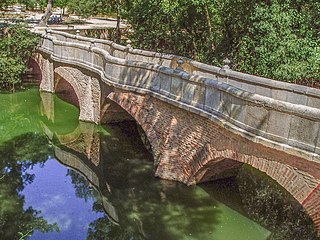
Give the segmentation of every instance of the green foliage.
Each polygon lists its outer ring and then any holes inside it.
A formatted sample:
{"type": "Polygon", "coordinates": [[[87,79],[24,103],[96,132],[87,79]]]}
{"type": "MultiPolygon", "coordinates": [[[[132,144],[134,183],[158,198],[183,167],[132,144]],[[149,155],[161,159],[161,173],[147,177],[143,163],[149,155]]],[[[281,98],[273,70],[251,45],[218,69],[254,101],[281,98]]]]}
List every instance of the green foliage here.
{"type": "MultiPolygon", "coordinates": [[[[233,69],[253,74],[290,82],[298,82],[311,83],[320,82],[320,1],[303,0],[217,0],[213,1],[207,0],[110,0],[106,1],[94,0],[55,0],[54,5],[61,7],[68,7],[69,11],[84,17],[96,15],[116,14],[119,22],[120,17],[126,18],[133,31],[130,37],[135,47],[181,55],[200,61],[220,66],[225,56],[232,59],[233,69]]],[[[11,87],[17,82],[21,73],[23,64],[16,64],[10,74],[6,73],[1,75],[0,82],[5,78],[12,79],[11,87]]],[[[15,63],[19,62],[16,58],[0,60],[0,65],[2,69],[15,63]]],[[[39,2],[41,6],[45,5],[45,0],[38,1],[34,0],[24,2],[30,5],[39,2]]],[[[2,5],[12,2],[11,0],[5,0],[2,5]]]]}
{"type": "Polygon", "coordinates": [[[107,1],[93,0],[89,1],[85,0],[68,0],[66,3],[70,12],[73,12],[83,17],[87,17],[97,15],[104,15],[115,11],[115,8],[114,1],[111,0],[107,1]]]}
{"type": "Polygon", "coordinates": [[[214,59],[214,51],[216,43],[221,37],[218,27],[221,21],[217,11],[217,1],[195,0],[182,1],[178,0],[172,1],[164,1],[158,0],[154,1],[144,0],[134,0],[131,4],[127,13],[127,17],[134,30],[133,37],[134,43],[136,47],[179,54],[194,58],[203,61],[209,61],[214,59]]]}
{"type": "Polygon", "coordinates": [[[12,0],[1,0],[0,3],[0,8],[8,6],[14,3],[16,1],[12,0]]]}
{"type": "Polygon", "coordinates": [[[7,57],[2,55],[0,59],[0,88],[14,88],[15,85],[21,82],[21,75],[26,71],[26,67],[24,63],[18,58],[7,57]]]}
{"type": "Polygon", "coordinates": [[[233,68],[237,70],[290,82],[305,81],[320,81],[320,39],[320,1],[304,1],[282,0],[268,1],[250,0],[218,0],[214,1],[204,0],[176,0],[172,1],[162,0],[133,0],[125,6],[127,9],[126,16],[134,31],[131,37],[135,47],[178,54],[193,58],[200,61],[219,65],[225,57],[232,58],[233,68]]]}
{"type": "MultiPolygon", "coordinates": [[[[44,8],[46,6],[47,2],[46,0],[1,0],[0,3],[0,8],[3,7],[9,6],[17,3],[21,4],[25,4],[28,10],[29,9],[34,9],[39,6],[42,8],[44,8]]],[[[59,0],[62,1],[64,0],[59,0]]]]}
{"type": "Polygon", "coordinates": [[[5,35],[0,40],[0,89],[14,90],[17,84],[21,83],[21,75],[26,72],[27,68],[27,62],[29,58],[32,54],[39,41],[39,37],[29,31],[20,25],[16,25],[3,30],[5,35]]]}
{"type": "Polygon", "coordinates": [[[317,37],[318,31],[313,28],[313,18],[311,12],[312,4],[302,4],[299,9],[288,1],[284,3],[273,1],[272,5],[263,4],[256,6],[250,17],[250,24],[247,29],[246,33],[242,35],[237,47],[232,50],[232,55],[236,64],[236,69],[289,82],[298,81],[301,79],[312,80],[320,79],[320,42],[317,37]]]}

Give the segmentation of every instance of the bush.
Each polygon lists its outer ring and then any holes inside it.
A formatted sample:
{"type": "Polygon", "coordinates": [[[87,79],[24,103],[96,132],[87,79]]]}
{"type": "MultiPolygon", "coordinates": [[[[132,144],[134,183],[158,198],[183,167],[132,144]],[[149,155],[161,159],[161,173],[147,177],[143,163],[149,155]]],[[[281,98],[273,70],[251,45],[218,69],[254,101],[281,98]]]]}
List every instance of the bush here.
{"type": "Polygon", "coordinates": [[[21,25],[16,25],[3,29],[3,36],[0,41],[0,89],[14,91],[17,85],[21,84],[21,76],[26,72],[27,68],[27,62],[29,58],[33,53],[39,41],[39,37],[25,28],[21,25]]]}

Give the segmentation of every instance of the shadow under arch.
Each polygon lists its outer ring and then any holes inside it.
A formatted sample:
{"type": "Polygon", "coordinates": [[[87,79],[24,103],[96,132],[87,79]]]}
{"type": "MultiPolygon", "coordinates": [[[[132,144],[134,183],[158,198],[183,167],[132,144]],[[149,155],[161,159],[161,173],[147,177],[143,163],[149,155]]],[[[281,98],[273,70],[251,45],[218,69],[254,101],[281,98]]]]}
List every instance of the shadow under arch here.
{"type": "Polygon", "coordinates": [[[297,203],[308,217],[314,224],[315,233],[318,226],[317,221],[318,219],[314,217],[313,212],[317,211],[317,209],[311,209],[304,204],[308,199],[318,188],[320,184],[318,179],[315,178],[307,173],[286,164],[262,158],[255,158],[255,157],[239,153],[235,153],[227,149],[225,150],[218,150],[209,144],[207,144],[200,154],[198,152],[198,162],[194,162],[195,167],[189,179],[188,184],[191,185],[197,183],[202,183],[224,179],[230,177],[236,177],[241,169],[247,165],[256,171],[255,174],[264,174],[273,181],[280,188],[297,203]]]}
{"type": "Polygon", "coordinates": [[[147,106],[150,105],[147,100],[149,97],[136,94],[134,98],[135,102],[132,102],[132,96],[130,93],[118,91],[119,90],[115,89],[111,92],[105,97],[104,104],[102,105],[101,116],[102,124],[106,124],[119,123],[129,121],[134,121],[136,124],[137,132],[139,133],[140,139],[146,148],[153,156],[155,165],[157,165],[159,157],[161,153],[159,141],[160,134],[158,133],[152,128],[150,118],[155,116],[151,116],[150,112],[147,106]]]}
{"type": "Polygon", "coordinates": [[[63,100],[71,104],[80,108],[80,92],[79,88],[75,82],[75,81],[66,80],[62,70],[57,70],[59,71],[55,71],[54,84],[55,94],[61,98],[63,100]]]}
{"type": "Polygon", "coordinates": [[[86,71],[82,69],[75,68],[68,66],[57,66],[54,70],[54,88],[56,93],[64,100],[75,105],[80,108],[80,113],[79,120],[88,122],[92,122],[96,124],[100,123],[101,88],[100,83],[97,77],[91,73],[86,71]]]}
{"type": "Polygon", "coordinates": [[[38,62],[35,58],[31,57],[28,59],[27,66],[27,71],[24,77],[23,78],[23,82],[26,83],[35,83],[39,85],[42,79],[42,72],[40,66],[38,62]]]}

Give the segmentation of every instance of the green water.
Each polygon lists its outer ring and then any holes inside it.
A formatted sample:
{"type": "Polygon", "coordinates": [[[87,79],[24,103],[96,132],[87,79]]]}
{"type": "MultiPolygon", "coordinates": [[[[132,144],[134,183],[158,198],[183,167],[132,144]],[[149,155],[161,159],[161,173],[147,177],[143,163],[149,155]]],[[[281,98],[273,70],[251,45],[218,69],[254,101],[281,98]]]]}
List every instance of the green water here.
{"type": "Polygon", "coordinates": [[[129,122],[115,125],[101,126],[78,122],[79,109],[49,94],[39,94],[37,88],[13,94],[0,94],[0,239],[171,239],[255,240],[274,239],[317,239],[313,224],[301,207],[271,180],[249,167],[244,166],[236,177],[192,187],[187,187],[180,183],[167,181],[154,178],[154,168],[152,155],[147,151],[141,141],[135,123],[129,122]],[[265,193],[261,199],[261,192],[265,193]]]}

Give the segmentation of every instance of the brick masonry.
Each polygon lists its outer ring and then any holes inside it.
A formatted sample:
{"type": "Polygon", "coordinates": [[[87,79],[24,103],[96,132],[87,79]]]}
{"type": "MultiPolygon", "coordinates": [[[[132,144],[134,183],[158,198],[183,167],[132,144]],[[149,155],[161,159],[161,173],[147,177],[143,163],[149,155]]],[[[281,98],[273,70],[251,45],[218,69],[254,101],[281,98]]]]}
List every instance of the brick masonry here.
{"type": "Polygon", "coordinates": [[[180,181],[190,185],[216,178],[226,170],[230,173],[242,164],[246,163],[263,172],[275,180],[290,193],[295,199],[301,203],[320,228],[319,215],[320,211],[319,207],[320,199],[319,190],[313,192],[320,182],[320,163],[307,161],[305,159],[272,149],[250,141],[238,135],[229,132],[206,118],[175,107],[149,96],[116,90],[107,97],[118,104],[135,118],[144,130],[152,146],[155,157],[156,171],[156,176],[166,179],[180,181]],[[305,200],[311,192],[312,196],[305,200]]]}

